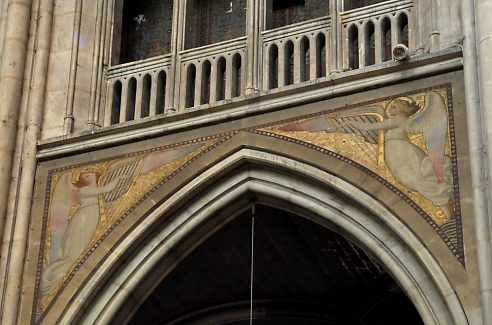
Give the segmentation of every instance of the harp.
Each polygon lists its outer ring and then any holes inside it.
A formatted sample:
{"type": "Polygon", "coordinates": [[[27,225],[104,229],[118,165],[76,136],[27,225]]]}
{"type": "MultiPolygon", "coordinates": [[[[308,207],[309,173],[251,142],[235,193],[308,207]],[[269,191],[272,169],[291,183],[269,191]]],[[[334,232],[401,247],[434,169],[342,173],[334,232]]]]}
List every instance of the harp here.
{"type": "Polygon", "coordinates": [[[126,179],[120,179],[117,184],[114,190],[111,191],[104,194],[102,198],[103,198],[105,209],[105,214],[108,219],[112,218],[116,212],[120,204],[122,198],[128,191],[138,173],[143,162],[142,158],[136,160],[124,163],[115,168],[112,169],[103,175],[102,181],[102,185],[106,185],[108,184],[119,176],[124,175],[130,176],[126,179]]]}
{"type": "MultiPolygon", "coordinates": [[[[353,133],[358,135],[362,137],[367,142],[374,144],[379,144],[379,135],[377,131],[360,131],[349,125],[347,126],[340,126],[338,130],[348,133],[353,133]]],[[[343,122],[357,122],[370,123],[374,123],[378,122],[382,120],[379,116],[366,114],[368,115],[347,116],[334,118],[335,121],[338,125],[343,122]]]]}

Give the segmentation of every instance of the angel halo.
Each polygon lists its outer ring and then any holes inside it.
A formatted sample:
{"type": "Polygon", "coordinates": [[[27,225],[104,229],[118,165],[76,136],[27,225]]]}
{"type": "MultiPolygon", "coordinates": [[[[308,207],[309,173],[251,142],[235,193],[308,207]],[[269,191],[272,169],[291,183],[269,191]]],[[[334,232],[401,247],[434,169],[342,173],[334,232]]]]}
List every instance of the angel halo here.
{"type": "Polygon", "coordinates": [[[390,100],[386,106],[385,111],[387,116],[390,117],[394,116],[398,113],[393,110],[399,108],[400,112],[405,114],[409,118],[411,118],[422,110],[422,107],[417,104],[414,99],[404,96],[406,97],[400,97],[390,100]]]}

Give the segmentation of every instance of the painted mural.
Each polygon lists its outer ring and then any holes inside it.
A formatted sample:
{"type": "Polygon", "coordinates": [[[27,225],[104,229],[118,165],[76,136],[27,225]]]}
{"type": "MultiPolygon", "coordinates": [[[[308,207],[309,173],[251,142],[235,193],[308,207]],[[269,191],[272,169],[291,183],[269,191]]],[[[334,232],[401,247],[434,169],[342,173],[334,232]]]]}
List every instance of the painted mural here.
{"type": "Polygon", "coordinates": [[[218,142],[218,137],[200,142],[195,141],[170,148],[159,148],[140,153],[133,154],[117,159],[55,171],[51,174],[50,191],[47,213],[45,241],[42,253],[42,270],[38,286],[39,297],[38,312],[43,311],[53,299],[64,282],[77,265],[80,260],[123,215],[156,186],[195,157],[218,142]]]}
{"type": "Polygon", "coordinates": [[[429,222],[443,239],[455,256],[463,263],[464,256],[462,251],[461,222],[457,176],[457,162],[455,150],[450,98],[450,89],[442,86],[429,90],[391,97],[378,101],[330,110],[256,128],[254,132],[298,143],[323,152],[357,167],[376,178],[386,186],[403,198],[429,222]]]}
{"type": "MultiPolygon", "coordinates": [[[[354,105],[330,109],[289,119],[246,128],[242,130],[295,143],[338,159],[364,172],[394,192],[432,226],[460,262],[464,264],[464,260],[456,153],[450,84],[354,105]]],[[[39,320],[84,261],[111,230],[152,192],[195,160],[231,138],[241,130],[234,130],[229,132],[205,138],[191,140],[83,165],[70,166],[51,170],[49,174],[43,221],[43,241],[41,247],[37,286],[37,301],[34,308],[39,320]]]]}

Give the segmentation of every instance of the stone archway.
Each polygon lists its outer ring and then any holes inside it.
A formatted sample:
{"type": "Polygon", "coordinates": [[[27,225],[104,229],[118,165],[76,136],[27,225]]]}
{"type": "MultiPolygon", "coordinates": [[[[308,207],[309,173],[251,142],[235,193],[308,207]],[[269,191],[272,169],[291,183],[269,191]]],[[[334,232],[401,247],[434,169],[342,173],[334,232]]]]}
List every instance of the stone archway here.
{"type": "Polygon", "coordinates": [[[417,325],[423,323],[413,305],[398,285],[378,262],[350,240],[313,221],[271,206],[256,204],[252,208],[245,211],[211,235],[182,260],[154,289],[129,321],[129,325],[149,324],[190,325],[217,324],[246,325],[252,317],[257,325],[275,324],[292,325],[367,325],[372,324],[387,325],[400,324],[417,325]]]}
{"type": "Polygon", "coordinates": [[[112,322],[125,322],[142,302],[155,284],[177,265],[184,256],[217,229],[250,206],[252,197],[264,205],[274,205],[323,225],[351,238],[355,238],[360,245],[372,253],[389,272],[412,301],[426,324],[464,324],[468,323],[460,302],[442,269],[428,250],[409,228],[380,203],[356,187],[324,171],[298,161],[272,154],[248,149],[242,149],[217,164],[193,180],[156,209],[119,244],[86,283],[82,286],[77,295],[68,305],[60,321],[68,323],[75,321],[100,324],[112,322]],[[171,206],[182,204],[152,236],[138,241],[148,235],[148,230],[171,206]],[[198,196],[188,197],[187,193],[202,184],[208,184],[198,196]],[[232,171],[228,175],[222,174],[224,170],[232,171]]]}

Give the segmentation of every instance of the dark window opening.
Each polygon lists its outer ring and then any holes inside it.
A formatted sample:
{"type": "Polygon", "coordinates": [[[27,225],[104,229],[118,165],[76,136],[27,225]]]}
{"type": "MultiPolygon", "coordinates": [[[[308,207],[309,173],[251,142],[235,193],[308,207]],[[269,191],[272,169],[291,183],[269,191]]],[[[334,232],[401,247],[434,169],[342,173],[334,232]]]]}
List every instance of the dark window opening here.
{"type": "Polygon", "coordinates": [[[203,63],[202,68],[201,90],[201,93],[200,104],[205,104],[209,103],[210,93],[211,70],[211,66],[210,62],[207,60],[203,63]]]}
{"type": "Polygon", "coordinates": [[[326,76],[326,46],[325,35],[321,33],[316,37],[316,50],[317,54],[316,57],[316,78],[318,78],[326,76]]]}
{"type": "Polygon", "coordinates": [[[224,100],[225,98],[226,66],[226,62],[224,58],[222,57],[221,56],[217,62],[217,70],[216,91],[216,99],[217,101],[224,100]]]}
{"type": "Polygon", "coordinates": [[[371,65],[375,64],[375,33],[374,26],[371,22],[366,25],[365,34],[365,64],[367,65],[371,65]]]}
{"type": "Polygon", "coordinates": [[[146,74],[143,79],[142,88],[142,96],[141,117],[148,117],[150,112],[150,103],[151,91],[152,87],[151,76],[147,74],[146,74]]]}
{"type": "Polygon", "coordinates": [[[367,6],[383,2],[388,1],[386,0],[344,0],[344,11],[350,10],[367,6]]]}
{"type": "Polygon", "coordinates": [[[311,0],[266,0],[266,6],[267,28],[268,29],[276,28],[324,16],[329,15],[329,1],[311,0]]]}
{"type": "Polygon", "coordinates": [[[111,117],[110,124],[115,124],[119,123],[120,115],[121,103],[122,85],[120,81],[116,81],[113,86],[113,96],[112,100],[111,117]]]}
{"type": "Polygon", "coordinates": [[[187,2],[186,13],[185,48],[189,49],[228,40],[236,39],[245,35],[246,25],[246,11],[247,5],[246,0],[229,0],[225,1],[207,0],[190,0],[187,2]]]}
{"type": "Polygon", "coordinates": [[[349,68],[352,69],[358,69],[359,67],[359,47],[358,30],[356,26],[352,25],[350,29],[349,30],[349,50],[348,48],[349,56],[349,68]]]}
{"type": "Polygon", "coordinates": [[[382,52],[383,58],[382,56],[382,61],[387,61],[392,59],[392,51],[391,30],[391,24],[390,19],[386,17],[382,20],[381,24],[382,32],[382,52]]]}
{"type": "Polygon", "coordinates": [[[232,82],[231,86],[232,86],[231,96],[234,97],[240,96],[241,92],[241,58],[240,54],[236,53],[233,58],[232,65],[232,82]]]}
{"type": "Polygon", "coordinates": [[[134,119],[135,117],[136,92],[136,89],[137,83],[135,78],[131,78],[128,83],[127,99],[126,112],[125,121],[129,121],[134,119]]]}
{"type": "Polygon", "coordinates": [[[269,81],[269,89],[273,89],[278,87],[278,49],[276,45],[272,45],[270,48],[269,53],[269,69],[268,73],[269,73],[268,77],[269,81]]]}
{"type": "Polygon", "coordinates": [[[186,94],[186,98],[185,107],[187,108],[195,106],[194,99],[195,94],[196,74],[196,69],[194,65],[190,64],[187,71],[186,94]]]}
{"type": "Polygon", "coordinates": [[[158,75],[157,79],[157,83],[156,106],[156,114],[160,114],[164,113],[165,103],[166,83],[166,73],[162,70],[158,75]]]}
{"type": "Polygon", "coordinates": [[[140,1],[124,1],[121,20],[121,33],[115,32],[115,42],[118,42],[117,36],[121,38],[119,41],[120,46],[119,50],[115,48],[115,56],[119,58],[115,64],[135,61],[166,54],[170,52],[171,48],[171,34],[173,10],[173,0],[142,0],[140,1]]]}
{"type": "Polygon", "coordinates": [[[273,11],[277,11],[286,9],[290,7],[297,6],[304,6],[305,4],[305,0],[275,0],[277,1],[273,1],[272,7],[273,5],[273,11]]]}
{"type": "Polygon", "coordinates": [[[398,18],[398,42],[407,46],[407,48],[409,44],[408,41],[408,19],[406,15],[405,14],[401,14],[398,18]]]}

